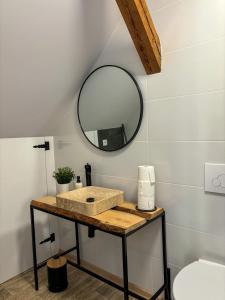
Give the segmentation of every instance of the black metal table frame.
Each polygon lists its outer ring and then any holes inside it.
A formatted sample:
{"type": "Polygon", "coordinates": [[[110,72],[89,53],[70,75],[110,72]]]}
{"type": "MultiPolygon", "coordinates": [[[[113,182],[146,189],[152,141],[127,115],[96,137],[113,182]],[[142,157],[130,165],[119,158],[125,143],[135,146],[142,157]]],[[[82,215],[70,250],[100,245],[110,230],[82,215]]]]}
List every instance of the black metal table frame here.
{"type": "Polygon", "coordinates": [[[35,288],[37,291],[39,287],[38,278],[38,269],[42,268],[47,264],[47,260],[44,261],[38,264],[37,262],[36,245],[35,230],[34,211],[35,209],[70,221],[74,222],[75,224],[76,246],[73,247],[59,254],[61,255],[65,255],[75,250],[76,250],[77,254],[77,262],[68,261],[68,263],[75,267],[104,282],[124,292],[124,300],[128,300],[130,295],[138,299],[143,300],[147,299],[139,295],[134,292],[129,290],[128,285],[128,272],[127,249],[127,237],[144,227],[158,219],[161,218],[162,234],[162,241],[163,263],[163,269],[164,281],[163,285],[159,288],[149,300],[156,300],[159,295],[164,291],[166,300],[171,300],[170,272],[170,270],[167,265],[167,258],[166,235],[166,228],[165,213],[164,211],[155,218],[148,220],[144,224],[137,228],[126,233],[119,233],[106,230],[96,227],[85,222],[68,217],[62,215],[54,212],[51,212],[46,209],[41,208],[34,206],[31,203],[30,208],[31,225],[32,239],[33,261],[33,267],[35,284],[35,288]],[[123,286],[121,286],[112,281],[109,280],[96,273],[95,273],[81,265],[80,256],[79,227],[78,229],[79,224],[89,227],[91,226],[93,230],[97,230],[105,232],[118,237],[122,238],[122,249],[123,271],[123,286]]]}

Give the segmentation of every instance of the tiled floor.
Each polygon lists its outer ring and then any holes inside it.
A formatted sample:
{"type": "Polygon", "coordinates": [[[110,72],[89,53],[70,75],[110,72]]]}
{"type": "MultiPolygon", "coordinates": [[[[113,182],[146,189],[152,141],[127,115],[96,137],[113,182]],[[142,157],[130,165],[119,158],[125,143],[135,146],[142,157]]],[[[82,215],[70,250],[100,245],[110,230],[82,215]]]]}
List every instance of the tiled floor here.
{"type": "MultiPolygon", "coordinates": [[[[63,299],[86,300],[104,300],[108,299],[113,300],[123,300],[123,294],[119,291],[108,285],[70,266],[68,266],[68,277],[69,285],[67,289],[63,292],[55,294],[48,291],[47,284],[47,279],[46,268],[39,269],[39,290],[37,291],[34,290],[33,276],[33,272],[29,271],[18,276],[0,285],[0,300],[6,299],[9,300],[13,299],[24,300],[37,300],[46,299],[44,300],[53,299],[63,299]]],[[[135,299],[130,297],[129,299],[135,299]]]]}

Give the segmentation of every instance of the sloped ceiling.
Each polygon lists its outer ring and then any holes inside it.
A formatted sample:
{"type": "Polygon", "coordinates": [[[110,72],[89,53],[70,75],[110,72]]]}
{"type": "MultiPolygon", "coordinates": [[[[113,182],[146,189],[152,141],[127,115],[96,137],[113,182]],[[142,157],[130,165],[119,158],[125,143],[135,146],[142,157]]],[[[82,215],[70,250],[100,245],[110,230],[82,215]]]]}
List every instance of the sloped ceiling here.
{"type": "Polygon", "coordinates": [[[71,106],[75,94],[78,90],[83,79],[96,61],[108,39],[121,18],[120,13],[114,1],[100,0],[0,0],[0,137],[12,137],[35,136],[54,135],[58,116],[66,110],[67,105],[71,106]]]}

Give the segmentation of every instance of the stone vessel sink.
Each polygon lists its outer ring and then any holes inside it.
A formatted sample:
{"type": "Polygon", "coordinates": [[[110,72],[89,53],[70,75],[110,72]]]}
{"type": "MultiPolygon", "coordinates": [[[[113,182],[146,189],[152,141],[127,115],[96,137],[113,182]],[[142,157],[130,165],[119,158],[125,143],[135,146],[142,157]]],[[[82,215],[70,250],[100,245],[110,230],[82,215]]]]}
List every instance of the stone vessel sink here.
{"type": "Polygon", "coordinates": [[[89,187],[84,187],[79,189],[68,192],[62,193],[56,196],[56,201],[57,207],[62,208],[66,210],[74,211],[88,216],[93,216],[112,208],[123,203],[124,201],[124,192],[119,190],[110,189],[99,187],[91,186],[87,186],[89,187]]]}

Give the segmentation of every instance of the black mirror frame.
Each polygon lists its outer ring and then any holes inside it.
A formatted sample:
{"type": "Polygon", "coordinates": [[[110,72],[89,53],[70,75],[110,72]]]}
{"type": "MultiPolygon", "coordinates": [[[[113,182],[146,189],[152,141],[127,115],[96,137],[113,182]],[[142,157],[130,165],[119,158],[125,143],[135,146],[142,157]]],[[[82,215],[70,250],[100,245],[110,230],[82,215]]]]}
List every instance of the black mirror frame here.
{"type": "Polygon", "coordinates": [[[103,65],[93,70],[86,78],[83,83],[79,92],[77,104],[77,113],[79,124],[83,134],[90,144],[94,146],[97,149],[106,152],[112,152],[120,150],[124,148],[132,142],[136,136],[140,128],[142,122],[143,116],[143,110],[144,106],[143,102],[143,98],[140,87],[139,86],[136,80],[132,74],[130,72],[123,68],[119,66],[115,65],[109,65],[111,64],[107,65],[103,65]],[[140,103],[140,114],[138,124],[136,129],[133,135],[126,144],[125,144],[117,149],[113,150],[106,150],[98,147],[89,140],[86,135],[81,124],[81,122],[79,114],[79,105],[82,91],[87,81],[92,75],[94,73],[98,70],[106,67],[114,67],[122,70],[126,73],[127,73],[134,83],[137,89],[139,95],[140,103]]]}

